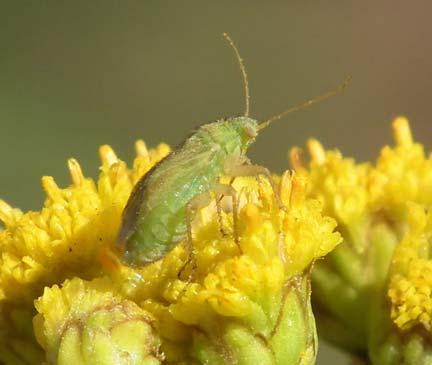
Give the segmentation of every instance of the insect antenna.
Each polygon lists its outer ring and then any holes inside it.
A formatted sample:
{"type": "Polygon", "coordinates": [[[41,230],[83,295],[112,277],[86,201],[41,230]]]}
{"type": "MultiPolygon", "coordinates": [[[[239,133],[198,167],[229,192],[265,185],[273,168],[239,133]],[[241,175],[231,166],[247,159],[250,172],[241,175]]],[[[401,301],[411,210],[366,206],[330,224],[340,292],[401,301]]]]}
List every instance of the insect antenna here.
{"type": "Polygon", "coordinates": [[[244,84],[245,102],[245,111],[244,116],[247,117],[249,116],[249,107],[250,101],[249,86],[247,74],[243,61],[237,48],[230,36],[226,33],[222,33],[224,37],[233,49],[234,51],[239,64],[240,70],[241,70],[244,84]]]}
{"type": "Polygon", "coordinates": [[[306,108],[316,103],[318,103],[336,95],[341,92],[350,84],[351,80],[351,76],[349,76],[336,88],[306,101],[296,105],[286,110],[279,114],[274,116],[267,120],[260,123],[257,130],[261,130],[265,128],[273,122],[280,119],[286,115],[306,108]]]}

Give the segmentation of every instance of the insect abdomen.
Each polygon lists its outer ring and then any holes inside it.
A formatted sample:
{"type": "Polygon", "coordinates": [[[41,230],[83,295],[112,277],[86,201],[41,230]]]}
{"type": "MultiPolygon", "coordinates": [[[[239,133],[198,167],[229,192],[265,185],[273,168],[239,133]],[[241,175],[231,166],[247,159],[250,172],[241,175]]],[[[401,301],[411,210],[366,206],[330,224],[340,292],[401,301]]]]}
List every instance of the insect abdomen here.
{"type": "Polygon", "coordinates": [[[137,184],[128,202],[124,212],[122,226],[119,236],[119,242],[124,248],[124,261],[131,265],[144,265],[155,261],[163,257],[180,241],[186,237],[187,230],[186,215],[187,206],[193,198],[210,191],[215,187],[218,178],[223,172],[229,160],[236,161],[245,151],[256,134],[257,122],[247,117],[239,117],[214,122],[203,125],[178,149],[157,165],[137,184]]]}
{"type": "MultiPolygon", "coordinates": [[[[186,163],[180,151],[169,157],[158,166],[150,175],[143,179],[144,186],[140,192],[139,186],[134,192],[140,193],[142,201],[138,213],[132,234],[126,239],[123,258],[129,265],[144,265],[156,261],[164,256],[181,240],[185,237],[187,232],[186,219],[186,211],[188,203],[196,196],[209,191],[215,186],[218,177],[222,172],[225,155],[225,151],[210,147],[206,148],[204,159],[197,151],[194,159],[189,157],[186,163]]],[[[128,213],[126,208],[124,216],[128,213]]],[[[129,199],[133,200],[134,196],[129,199]]]]}

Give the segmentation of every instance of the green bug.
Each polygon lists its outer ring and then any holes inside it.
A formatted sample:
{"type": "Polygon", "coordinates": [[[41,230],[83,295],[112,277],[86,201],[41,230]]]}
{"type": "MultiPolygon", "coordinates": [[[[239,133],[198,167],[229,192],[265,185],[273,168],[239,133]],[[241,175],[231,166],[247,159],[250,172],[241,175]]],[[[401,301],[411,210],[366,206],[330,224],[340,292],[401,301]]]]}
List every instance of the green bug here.
{"type": "Polygon", "coordinates": [[[249,95],[247,75],[242,60],[236,47],[228,35],[224,34],[236,54],[244,80],[246,106],[244,116],[223,119],[202,125],[178,148],[152,168],[136,185],[123,212],[122,223],[118,237],[118,243],[122,249],[124,263],[133,266],[142,266],[156,261],[162,258],[187,236],[189,253],[192,254],[191,214],[195,209],[208,203],[209,192],[213,191],[225,196],[233,196],[234,227],[235,229],[236,209],[235,190],[229,185],[220,185],[218,179],[220,175],[239,176],[263,174],[269,176],[268,170],[263,167],[250,164],[246,156],[247,149],[254,141],[260,130],[266,127],[272,122],[291,112],[302,109],[312,104],[323,100],[337,93],[347,85],[347,80],[334,90],[289,109],[261,123],[249,117],[249,95]]]}

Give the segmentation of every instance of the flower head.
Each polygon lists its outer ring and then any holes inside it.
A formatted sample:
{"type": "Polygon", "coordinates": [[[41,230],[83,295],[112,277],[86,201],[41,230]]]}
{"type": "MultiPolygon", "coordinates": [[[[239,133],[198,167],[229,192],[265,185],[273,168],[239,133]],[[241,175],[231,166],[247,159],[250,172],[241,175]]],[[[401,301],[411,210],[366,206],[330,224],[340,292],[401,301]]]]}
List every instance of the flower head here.
{"type": "Polygon", "coordinates": [[[427,205],[432,204],[432,159],[426,154],[422,145],[418,143],[414,143],[409,125],[406,118],[400,117],[394,120],[393,125],[394,137],[396,141],[396,145],[393,149],[387,146],[383,148],[377,161],[376,166],[372,174],[370,187],[371,193],[371,199],[376,210],[383,210],[394,221],[407,221],[407,202],[413,202],[427,205]]]}
{"type": "Polygon", "coordinates": [[[67,161],[73,184],[65,189],[59,188],[51,176],[42,177],[42,185],[47,195],[44,206],[40,212],[30,212],[24,213],[11,207],[4,201],[0,201],[0,217],[7,229],[0,231],[1,256],[0,261],[0,298],[6,301],[33,301],[42,291],[45,286],[60,283],[66,278],[77,276],[88,279],[100,276],[102,268],[98,256],[103,248],[113,241],[119,226],[121,212],[135,181],[158,161],[169,153],[169,148],[165,145],[161,145],[155,150],[147,153],[143,142],[137,142],[137,155],[133,170],[129,171],[125,163],[119,160],[110,146],[101,146],[100,151],[102,162],[100,179],[96,182],[84,176],[77,161],[73,159],[67,161]]]}
{"type": "Polygon", "coordinates": [[[324,212],[335,218],[344,241],[324,260],[318,263],[313,273],[313,293],[318,315],[318,327],[325,338],[345,349],[370,359],[372,364],[412,364],[427,363],[426,354],[432,351],[421,331],[411,331],[419,326],[430,330],[431,305],[429,272],[431,268],[429,257],[430,217],[426,212],[432,202],[432,159],[425,154],[423,146],[413,141],[407,119],[400,117],[393,122],[394,135],[396,146],[384,146],[376,163],[357,164],[351,159],[343,158],[339,151],[325,151],[317,141],[311,140],[308,145],[311,159],[308,167],[302,163],[297,150],[292,151],[293,166],[311,182],[307,193],[323,202],[324,212]]]}
{"type": "Polygon", "coordinates": [[[432,332],[432,258],[430,252],[430,241],[432,237],[432,215],[428,212],[420,205],[412,205],[409,209],[409,229],[396,249],[393,258],[390,273],[390,280],[388,294],[391,301],[391,317],[395,324],[403,331],[408,331],[414,327],[419,325],[425,328],[428,332],[432,332]]]}
{"type": "MultiPolygon", "coordinates": [[[[68,161],[73,185],[64,189],[57,186],[53,178],[44,176],[42,182],[48,197],[41,212],[22,213],[1,201],[0,216],[6,227],[0,233],[2,252],[0,259],[0,309],[9,315],[11,307],[22,307],[28,319],[38,312],[33,322],[37,340],[48,363],[66,364],[73,360],[89,363],[97,357],[104,365],[117,356],[139,362],[144,357],[152,363],[165,360],[169,363],[198,363],[218,364],[229,360],[246,364],[258,362],[264,364],[311,364],[316,354],[315,328],[309,300],[309,269],[315,259],[331,251],[340,242],[340,235],[334,232],[335,220],[321,215],[321,204],[316,200],[306,198],[305,178],[286,173],[280,178],[276,193],[266,179],[238,178],[234,183],[238,201],[238,210],[234,211],[229,196],[220,201],[222,209],[217,209],[215,202],[197,212],[192,222],[193,240],[196,268],[190,262],[185,245],[181,243],[161,260],[141,268],[124,266],[117,258],[114,249],[122,211],[136,181],[170,151],[166,145],[161,145],[155,150],[147,151],[143,142],[137,142],[137,156],[131,169],[118,159],[109,146],[100,147],[102,166],[97,182],[84,176],[76,160],[68,161]],[[136,338],[127,338],[129,328],[136,338]]],[[[32,334],[30,321],[26,321],[22,332],[6,315],[0,326],[10,336],[0,335],[0,345],[7,349],[3,354],[12,354],[10,341],[18,339],[34,347],[40,358],[42,353],[32,334]]]]}

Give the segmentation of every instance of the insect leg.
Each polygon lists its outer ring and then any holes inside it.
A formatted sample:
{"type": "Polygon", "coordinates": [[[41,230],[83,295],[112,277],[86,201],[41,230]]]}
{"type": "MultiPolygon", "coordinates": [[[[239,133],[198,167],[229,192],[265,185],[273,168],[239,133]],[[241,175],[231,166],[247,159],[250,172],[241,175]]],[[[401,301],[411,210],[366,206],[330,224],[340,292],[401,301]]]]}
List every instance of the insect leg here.
{"type": "MultiPolygon", "coordinates": [[[[222,215],[222,209],[221,202],[225,195],[221,193],[217,194],[216,195],[216,206],[218,217],[219,227],[220,233],[224,238],[227,234],[223,226],[222,215]]],[[[232,177],[227,185],[232,186],[233,183],[236,177],[232,177]]],[[[220,178],[218,178],[218,185],[225,185],[221,183],[220,182],[220,178]]]]}
{"type": "MultiPolygon", "coordinates": [[[[249,164],[247,165],[232,165],[226,173],[232,176],[251,176],[264,175],[268,180],[270,184],[274,194],[276,200],[278,204],[280,209],[286,211],[286,207],[283,203],[274,183],[269,170],[263,166],[257,165],[249,164]]],[[[280,233],[278,249],[279,253],[279,257],[281,258],[282,262],[286,262],[284,242],[282,231],[280,233]]]]}
{"type": "Polygon", "coordinates": [[[234,165],[230,167],[228,171],[226,171],[227,174],[234,177],[243,176],[251,176],[264,175],[268,180],[270,184],[274,194],[276,200],[278,204],[281,209],[286,209],[280,198],[280,196],[275,185],[270,172],[268,169],[259,165],[249,164],[247,165],[234,165]]]}
{"type": "MultiPolygon", "coordinates": [[[[218,184],[214,189],[214,190],[218,195],[229,196],[230,196],[232,200],[233,210],[233,223],[234,239],[241,253],[243,251],[242,250],[240,246],[238,234],[238,208],[237,193],[235,189],[230,185],[222,184],[218,184]]],[[[232,184],[233,180],[232,178],[231,182],[232,184]]]]}
{"type": "MultiPolygon", "coordinates": [[[[192,262],[192,272],[194,272],[197,267],[193,247],[193,239],[192,222],[194,214],[197,210],[206,206],[210,203],[211,198],[208,192],[200,194],[191,199],[186,206],[186,221],[187,231],[186,250],[189,257],[180,270],[178,274],[178,278],[180,279],[181,275],[187,266],[192,262]]],[[[187,280],[189,283],[192,279],[192,273],[187,280]]]]}
{"type": "MultiPolygon", "coordinates": [[[[223,224],[222,215],[222,211],[221,202],[224,196],[221,194],[215,194],[215,200],[218,218],[219,228],[220,234],[221,232],[222,237],[225,237],[227,234],[224,229],[223,224]]],[[[220,178],[218,178],[218,184],[222,184],[220,182],[220,178]]]]}

